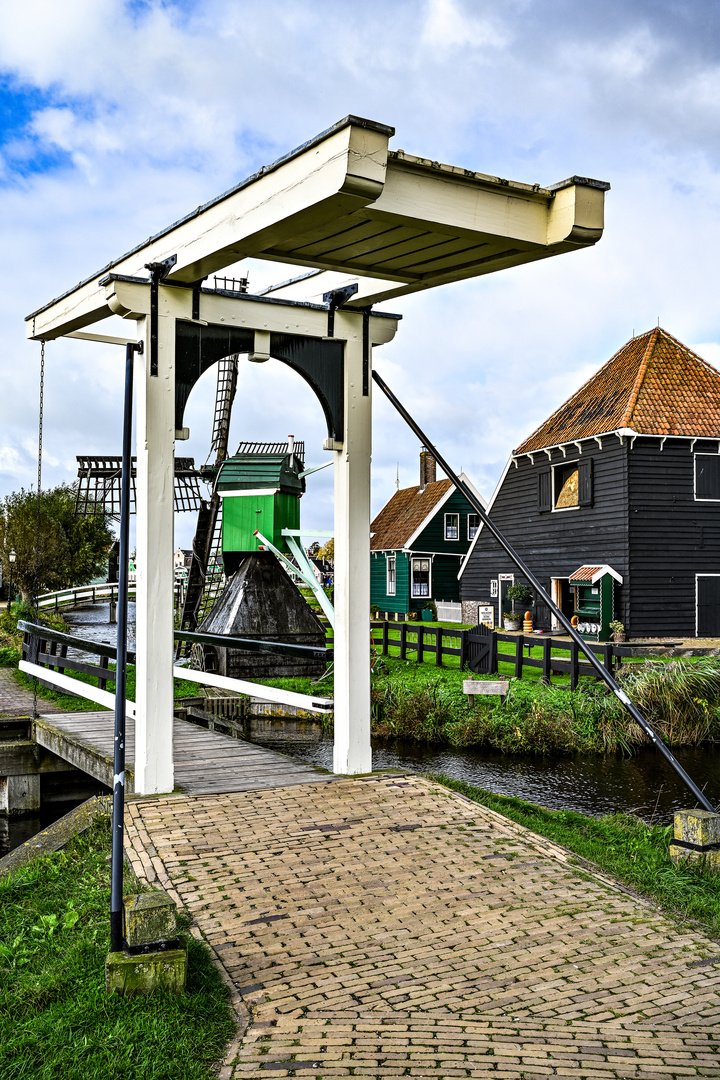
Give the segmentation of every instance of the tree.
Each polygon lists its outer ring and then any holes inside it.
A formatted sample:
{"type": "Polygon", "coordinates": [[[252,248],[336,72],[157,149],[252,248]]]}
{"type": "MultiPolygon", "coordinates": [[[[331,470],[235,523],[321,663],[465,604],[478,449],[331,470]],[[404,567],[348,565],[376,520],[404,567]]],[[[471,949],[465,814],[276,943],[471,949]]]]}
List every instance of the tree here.
{"type": "MultiPolygon", "coordinates": [[[[37,569],[37,592],[48,591],[86,584],[105,569],[107,555],[113,539],[106,514],[102,511],[86,515],[76,511],[76,492],[74,487],[64,484],[41,493],[37,569]]],[[[38,504],[35,492],[22,489],[9,495],[0,502],[0,555],[4,576],[9,576],[9,554],[14,548],[16,559],[13,568],[13,581],[26,601],[32,597],[36,574],[36,538],[38,522],[38,504]]]]}
{"type": "Polygon", "coordinates": [[[321,558],[328,561],[332,564],[334,561],[334,538],[331,538],[319,549],[318,554],[321,558]]]}

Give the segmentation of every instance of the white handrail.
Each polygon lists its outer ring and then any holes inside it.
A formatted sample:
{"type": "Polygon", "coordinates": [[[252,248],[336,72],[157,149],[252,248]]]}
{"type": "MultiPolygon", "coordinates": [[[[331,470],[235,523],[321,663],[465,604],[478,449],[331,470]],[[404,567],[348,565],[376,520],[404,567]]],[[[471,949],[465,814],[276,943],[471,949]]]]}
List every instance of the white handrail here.
{"type": "MultiPolygon", "coordinates": [[[[300,708],[309,712],[326,714],[332,711],[334,704],[332,699],[308,696],[279,688],[175,666],[173,670],[174,677],[204,685],[217,687],[300,708]]],[[[112,710],[115,706],[115,694],[45,667],[21,659],[19,666],[20,670],[112,710]]],[[[134,718],[136,705],[129,700],[126,704],[127,715],[134,718]]]]}

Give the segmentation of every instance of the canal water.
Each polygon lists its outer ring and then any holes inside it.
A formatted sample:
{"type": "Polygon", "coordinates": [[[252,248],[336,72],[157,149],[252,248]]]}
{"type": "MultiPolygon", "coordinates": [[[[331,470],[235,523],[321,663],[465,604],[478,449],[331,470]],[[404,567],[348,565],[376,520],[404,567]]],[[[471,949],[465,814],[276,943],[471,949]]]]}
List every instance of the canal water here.
{"type": "Polygon", "coordinates": [[[79,805],[84,800],[73,800],[60,802],[51,802],[41,808],[41,813],[30,816],[16,817],[7,817],[0,814],[0,858],[28,840],[79,805]]]}

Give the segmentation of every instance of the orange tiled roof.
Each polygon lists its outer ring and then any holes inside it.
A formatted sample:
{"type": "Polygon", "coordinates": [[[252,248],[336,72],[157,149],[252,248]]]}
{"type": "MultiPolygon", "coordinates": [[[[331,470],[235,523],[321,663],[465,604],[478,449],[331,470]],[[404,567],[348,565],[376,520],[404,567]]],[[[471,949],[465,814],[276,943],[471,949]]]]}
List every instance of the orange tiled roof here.
{"type": "Polygon", "coordinates": [[[598,571],[602,570],[603,566],[582,566],[572,574],[570,576],[568,580],[571,582],[575,580],[590,580],[598,571]]]}
{"type": "Polygon", "coordinates": [[[664,330],[658,327],[631,340],[526,440],[513,452],[524,453],[629,427],[640,434],[720,438],[720,373],[664,330]]]}
{"type": "Polygon", "coordinates": [[[419,486],[398,490],[373,521],[371,525],[371,549],[378,550],[401,549],[417,529],[433,510],[452,485],[450,479],[429,483],[422,491],[419,486]]]}

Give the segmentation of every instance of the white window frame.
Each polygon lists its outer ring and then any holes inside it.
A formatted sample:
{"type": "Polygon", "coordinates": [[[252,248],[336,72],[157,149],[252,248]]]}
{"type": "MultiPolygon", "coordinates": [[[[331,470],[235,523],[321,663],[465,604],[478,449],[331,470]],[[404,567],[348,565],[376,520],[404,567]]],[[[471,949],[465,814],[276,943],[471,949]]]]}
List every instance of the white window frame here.
{"type": "Polygon", "coordinates": [[[693,455],[693,488],[694,500],[697,501],[720,502],[720,498],[715,499],[711,498],[698,496],[697,491],[697,458],[701,456],[710,457],[716,457],[719,455],[703,452],[695,452],[693,455]]]}
{"type": "Polygon", "coordinates": [[[386,596],[396,596],[397,580],[397,567],[395,555],[386,555],[386,596]],[[392,581],[391,578],[391,569],[392,571],[392,581]]]}
{"type": "Polygon", "coordinates": [[[411,599],[431,599],[432,595],[432,558],[428,556],[417,556],[410,559],[410,593],[411,599]],[[414,593],[414,575],[413,566],[416,561],[426,561],[428,564],[428,592],[427,597],[414,593]]]}
{"type": "Polygon", "coordinates": [[[480,527],[480,515],[476,513],[468,513],[467,518],[467,540],[472,541],[477,533],[480,527]],[[471,528],[470,519],[473,517],[477,519],[477,525],[474,533],[471,536],[471,528]]]}
{"type": "Polygon", "coordinates": [[[506,573],[504,574],[499,574],[497,579],[498,583],[497,606],[498,608],[498,626],[503,627],[502,594],[502,581],[509,581],[513,586],[515,583],[515,578],[514,573],[506,573]]]}
{"type": "Polygon", "coordinates": [[[454,513],[446,513],[444,516],[444,540],[452,542],[456,542],[460,540],[460,515],[458,511],[454,513]],[[455,518],[457,522],[456,529],[456,536],[452,537],[448,536],[448,518],[455,518]]]}
{"type": "Polygon", "coordinates": [[[559,496],[559,492],[556,492],[556,470],[566,468],[571,465],[577,466],[579,473],[579,459],[572,461],[568,461],[564,460],[556,463],[551,466],[552,470],[552,507],[551,512],[563,512],[579,510],[580,508],[579,503],[573,506],[561,507],[556,506],[557,499],[559,496]]]}

